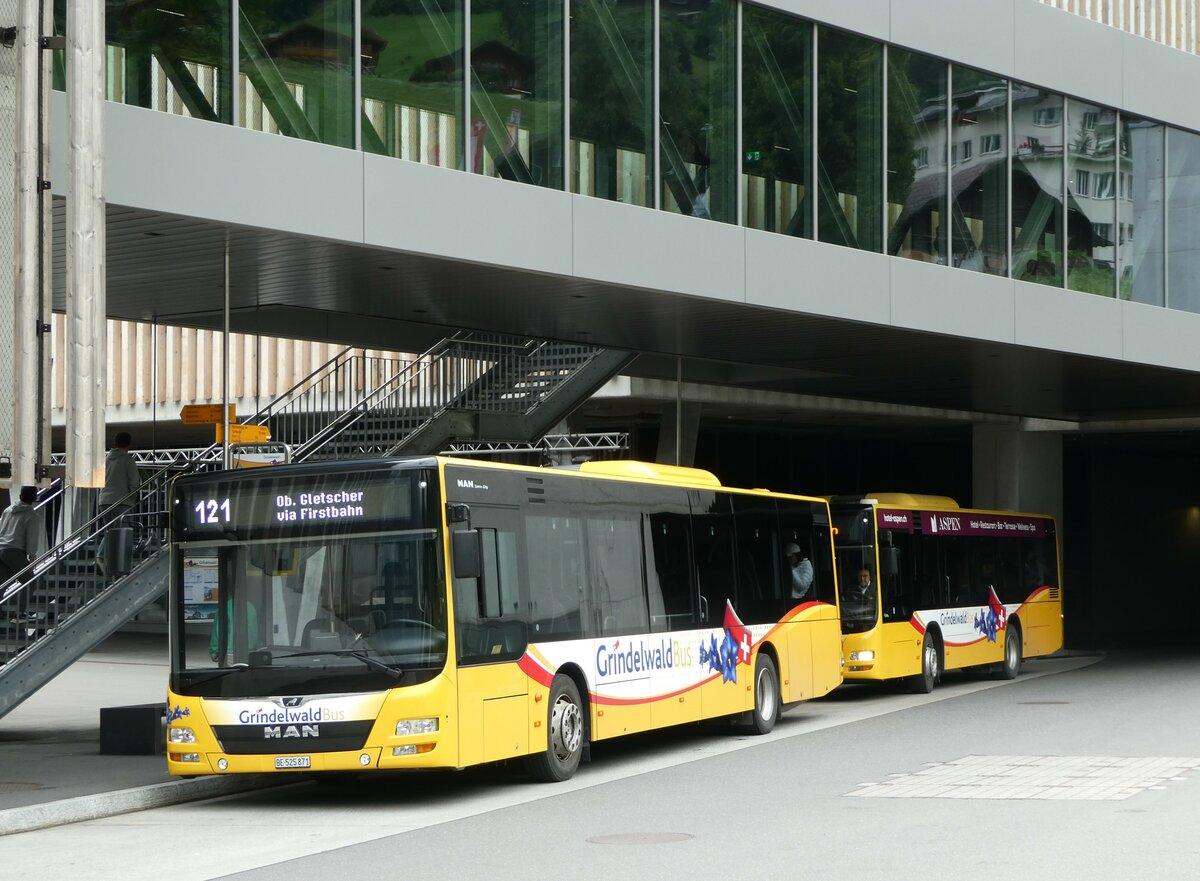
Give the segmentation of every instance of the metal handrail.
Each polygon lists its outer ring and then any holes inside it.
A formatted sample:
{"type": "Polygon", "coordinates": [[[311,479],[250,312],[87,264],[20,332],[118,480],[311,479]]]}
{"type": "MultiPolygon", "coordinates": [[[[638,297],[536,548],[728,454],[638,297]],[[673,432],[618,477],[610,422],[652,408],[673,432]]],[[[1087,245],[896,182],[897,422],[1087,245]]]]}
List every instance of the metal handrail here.
{"type": "MultiPolygon", "coordinates": [[[[94,541],[119,518],[135,523],[145,520],[140,530],[144,538],[143,551],[156,551],[163,542],[160,532],[157,543],[153,542],[155,530],[165,530],[166,491],[170,477],[207,465],[214,465],[222,461],[222,447],[215,443],[193,455],[168,464],[140,482],[139,486],[83,523],[0,585],[0,614],[10,605],[20,609],[22,594],[30,597],[40,578],[54,571],[57,565],[72,560],[77,553],[95,553],[94,541]],[[152,502],[162,501],[156,507],[132,513],[144,498],[152,502]]],[[[304,393],[321,375],[336,371],[352,349],[347,347],[260,409],[250,420],[251,424],[262,424],[272,413],[304,393]]],[[[15,645],[18,650],[40,638],[40,634],[22,637],[25,622],[0,617],[0,648],[6,651],[15,645]]],[[[37,510],[63,498],[66,489],[58,480],[49,495],[38,498],[37,510]]],[[[114,573],[101,573],[103,585],[73,611],[79,611],[119,579],[114,573]]]]}

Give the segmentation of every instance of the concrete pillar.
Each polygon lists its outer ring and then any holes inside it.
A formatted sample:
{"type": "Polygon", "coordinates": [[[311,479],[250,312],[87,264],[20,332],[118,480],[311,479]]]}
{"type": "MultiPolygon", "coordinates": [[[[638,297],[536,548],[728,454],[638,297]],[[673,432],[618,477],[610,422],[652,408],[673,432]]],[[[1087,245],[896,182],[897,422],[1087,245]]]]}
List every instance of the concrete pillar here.
{"type": "Polygon", "coordinates": [[[972,506],[1051,514],[1061,523],[1063,508],[1063,450],[1061,433],[1049,431],[1029,431],[1016,426],[976,425],[973,431],[973,495],[972,506]]]}
{"type": "MultiPolygon", "coordinates": [[[[0,400],[6,403],[14,400],[16,379],[14,367],[19,346],[20,326],[16,323],[14,306],[21,288],[19,251],[24,247],[19,216],[21,174],[18,169],[23,150],[23,139],[17,138],[23,124],[21,103],[28,98],[28,86],[27,65],[18,62],[29,50],[25,42],[31,36],[36,40],[37,32],[26,33],[25,8],[18,0],[0,0],[0,28],[18,24],[15,42],[0,45],[0,326],[13,332],[0,334],[0,400]]],[[[14,436],[14,415],[12,407],[5,406],[0,409],[0,455],[15,455],[19,452],[14,436]]]]}
{"type": "MultiPolygon", "coordinates": [[[[107,347],[105,275],[104,128],[105,72],[105,6],[88,0],[69,0],[67,7],[66,56],[66,92],[68,115],[66,238],[67,261],[66,280],[67,343],[66,348],[66,481],[78,498],[68,508],[74,518],[85,518],[93,497],[104,484],[107,347]]],[[[73,519],[72,529],[82,525],[73,519]]]]}
{"type": "Polygon", "coordinates": [[[691,467],[694,463],[701,411],[701,404],[684,401],[678,414],[675,405],[668,405],[664,410],[661,423],[656,461],[661,464],[673,464],[691,467]],[[676,461],[676,442],[677,434],[680,439],[678,461],[676,461]],[[677,421],[682,430],[677,433],[677,421]]]}

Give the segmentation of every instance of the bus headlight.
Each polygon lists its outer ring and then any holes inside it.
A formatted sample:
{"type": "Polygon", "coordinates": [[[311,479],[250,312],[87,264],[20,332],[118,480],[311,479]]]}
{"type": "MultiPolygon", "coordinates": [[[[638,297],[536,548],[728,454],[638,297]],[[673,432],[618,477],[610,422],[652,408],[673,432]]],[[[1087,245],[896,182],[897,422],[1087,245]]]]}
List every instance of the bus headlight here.
{"type": "Polygon", "coordinates": [[[850,661],[869,662],[874,661],[874,656],[875,654],[873,650],[867,650],[863,651],[850,652],[850,661]]]}
{"type": "Polygon", "coordinates": [[[439,729],[439,720],[436,718],[427,718],[403,720],[397,722],[395,732],[397,736],[407,736],[411,735],[436,733],[439,729]]]}
{"type": "Polygon", "coordinates": [[[171,743],[196,743],[196,738],[193,729],[185,727],[173,727],[168,730],[168,741],[171,743]]]}
{"type": "Polygon", "coordinates": [[[200,754],[196,753],[169,753],[169,758],[173,761],[191,763],[200,763],[200,754]]]}

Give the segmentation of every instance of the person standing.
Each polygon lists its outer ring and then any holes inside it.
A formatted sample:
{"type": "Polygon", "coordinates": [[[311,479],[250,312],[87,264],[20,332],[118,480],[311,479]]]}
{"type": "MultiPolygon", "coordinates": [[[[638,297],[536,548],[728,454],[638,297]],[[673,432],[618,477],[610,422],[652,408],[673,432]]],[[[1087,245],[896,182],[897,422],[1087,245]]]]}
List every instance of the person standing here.
{"type": "Polygon", "coordinates": [[[134,502],[125,498],[139,487],[141,482],[136,464],[129,451],[132,439],[128,432],[118,432],[114,438],[113,448],[107,454],[105,464],[105,484],[99,495],[100,509],[109,511],[115,520],[130,511],[134,502]]]}
{"type": "Polygon", "coordinates": [[[785,546],[784,550],[791,574],[792,589],[791,594],[793,599],[799,599],[812,598],[809,596],[814,576],[812,564],[803,549],[794,542],[788,542],[785,546]]]}
{"type": "MultiPolygon", "coordinates": [[[[42,552],[41,537],[44,531],[34,507],[38,490],[33,486],[23,486],[20,490],[18,500],[9,506],[0,516],[0,586],[8,582],[42,552]]],[[[17,594],[18,610],[14,621],[24,621],[27,607],[25,590],[17,594]]]]}

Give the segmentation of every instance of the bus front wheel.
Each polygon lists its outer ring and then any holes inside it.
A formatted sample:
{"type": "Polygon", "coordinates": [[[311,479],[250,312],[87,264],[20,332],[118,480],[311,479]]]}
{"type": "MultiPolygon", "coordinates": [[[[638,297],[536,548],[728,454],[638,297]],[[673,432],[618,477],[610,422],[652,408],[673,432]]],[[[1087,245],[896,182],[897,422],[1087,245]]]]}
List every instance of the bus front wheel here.
{"type": "Polygon", "coordinates": [[[754,683],[755,706],[752,715],[752,725],[754,733],[761,735],[772,731],[780,714],[780,695],[778,675],[773,659],[767,654],[759,652],[755,666],[754,683]]]}
{"type": "Polygon", "coordinates": [[[547,751],[529,757],[528,767],[532,777],[545,782],[560,782],[569,779],[579,766],[583,750],[584,732],[584,721],[582,703],[576,683],[568,676],[560,674],[555,676],[551,684],[548,713],[547,751]]]}
{"type": "Polygon", "coordinates": [[[1005,630],[1005,637],[1004,656],[1000,672],[1002,678],[1006,680],[1015,679],[1019,674],[1022,662],[1022,636],[1019,624],[1014,621],[1009,623],[1005,630]]]}
{"type": "Polygon", "coordinates": [[[921,672],[909,680],[910,689],[913,693],[922,694],[928,694],[932,691],[939,675],[940,659],[936,640],[927,631],[923,639],[921,651],[921,672]]]}

